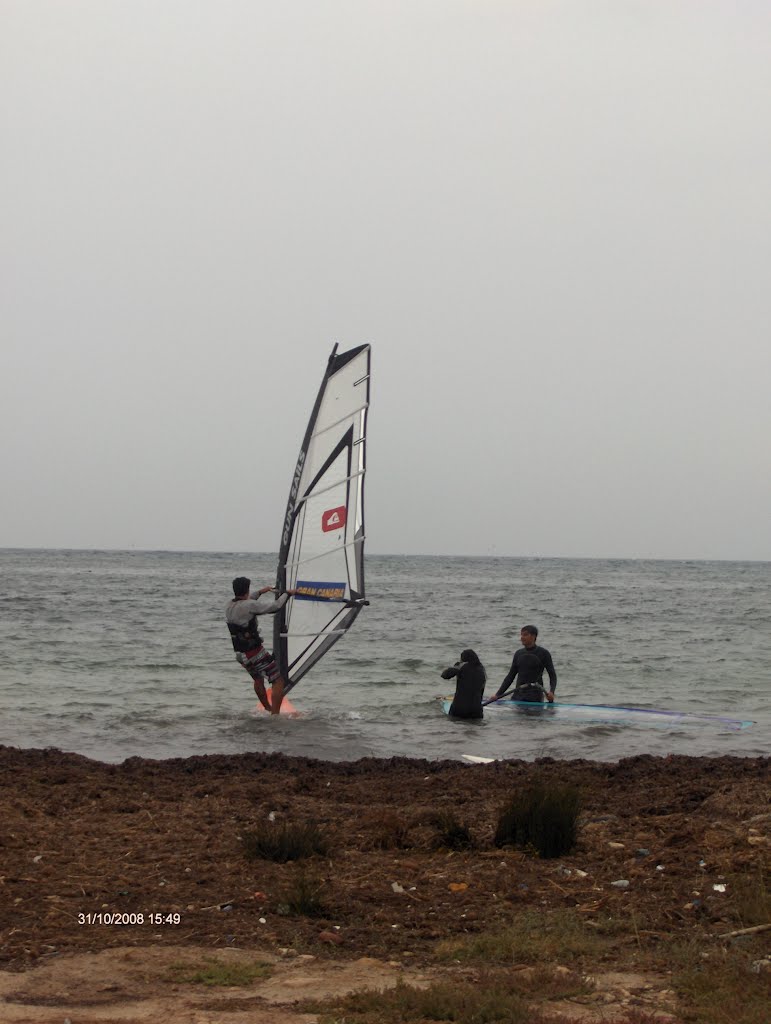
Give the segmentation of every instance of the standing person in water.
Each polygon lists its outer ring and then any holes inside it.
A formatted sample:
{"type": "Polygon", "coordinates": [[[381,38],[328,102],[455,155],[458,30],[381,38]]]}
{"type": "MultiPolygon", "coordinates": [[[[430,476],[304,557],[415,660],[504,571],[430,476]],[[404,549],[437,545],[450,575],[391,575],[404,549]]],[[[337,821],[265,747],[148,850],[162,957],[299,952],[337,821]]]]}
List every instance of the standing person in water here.
{"type": "Polygon", "coordinates": [[[515,652],[510,669],[494,697],[484,703],[490,703],[503,697],[516,678],[515,688],[511,696],[512,700],[527,702],[543,702],[545,696],[549,703],[553,702],[557,683],[557,677],[550,652],[537,644],[538,628],[533,625],[526,625],[521,628],[520,639],[523,646],[515,652]],[[544,671],[548,674],[550,687],[548,691],[544,688],[542,680],[544,671]]]}
{"type": "Polygon", "coordinates": [[[234,598],[226,605],[225,616],[237,659],[253,679],[254,690],[262,706],[272,714],[278,714],[282,703],[285,683],[275,663],[272,653],[264,648],[257,624],[258,616],[275,613],[283,607],[289,597],[296,594],[296,590],[289,590],[271,602],[261,600],[262,596],[275,590],[270,586],[263,587],[250,596],[250,578],[238,577],[233,582],[234,598]],[[271,696],[269,701],[265,687],[265,676],[272,685],[271,696]]]}
{"type": "Polygon", "coordinates": [[[486,672],[477,654],[471,648],[461,652],[460,661],[445,669],[441,674],[442,679],[457,678],[455,693],[449,712],[450,717],[477,719],[483,717],[482,701],[486,679],[486,672]]]}

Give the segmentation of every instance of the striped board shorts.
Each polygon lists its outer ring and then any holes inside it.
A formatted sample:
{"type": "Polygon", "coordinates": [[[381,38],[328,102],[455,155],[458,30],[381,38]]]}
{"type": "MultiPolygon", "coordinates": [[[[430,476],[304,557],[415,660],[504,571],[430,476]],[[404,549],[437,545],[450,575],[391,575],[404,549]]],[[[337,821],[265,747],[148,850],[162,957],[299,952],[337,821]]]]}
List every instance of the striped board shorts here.
{"type": "Polygon", "coordinates": [[[274,683],[280,674],[272,654],[262,646],[245,653],[236,653],[236,658],[250,674],[253,679],[266,676],[270,684],[274,683]]]}

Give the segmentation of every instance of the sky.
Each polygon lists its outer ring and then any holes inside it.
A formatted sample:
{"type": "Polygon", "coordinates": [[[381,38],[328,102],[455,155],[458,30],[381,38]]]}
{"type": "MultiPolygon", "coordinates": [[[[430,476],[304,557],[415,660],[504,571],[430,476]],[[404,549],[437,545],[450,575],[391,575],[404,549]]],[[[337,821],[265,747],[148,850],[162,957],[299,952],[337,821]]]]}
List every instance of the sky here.
{"type": "Polygon", "coordinates": [[[0,7],[0,482],[0,547],[276,551],[297,452],[331,347],[372,343],[366,522],[371,553],[771,560],[771,6],[764,0],[151,0],[2,0],[0,7]]]}

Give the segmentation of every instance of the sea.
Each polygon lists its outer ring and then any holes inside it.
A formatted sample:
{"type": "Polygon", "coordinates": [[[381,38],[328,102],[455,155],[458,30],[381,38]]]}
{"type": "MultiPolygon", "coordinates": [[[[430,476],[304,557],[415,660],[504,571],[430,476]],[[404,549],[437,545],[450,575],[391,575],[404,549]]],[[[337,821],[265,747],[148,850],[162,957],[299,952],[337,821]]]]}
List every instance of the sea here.
{"type": "Polygon", "coordinates": [[[460,759],[464,757],[583,759],[613,762],[635,755],[768,756],[771,733],[771,563],[478,557],[369,556],[365,572],[369,602],[349,632],[291,692],[296,718],[258,713],[249,676],[235,661],[223,616],[234,576],[249,575],[255,588],[275,581],[276,555],[255,553],[0,549],[0,744],[23,748],[56,748],[114,764],[135,756],[157,759],[260,751],[342,762],[367,758],[460,759]],[[630,716],[631,721],[603,723],[488,709],[482,721],[453,721],[443,713],[440,699],[454,690],[439,674],[468,647],[475,649],[486,666],[490,696],[507,673],[523,624],[539,627],[539,643],[549,649],[558,671],[558,701],[674,710],[753,722],[740,730],[698,716],[677,723],[664,716],[630,716]]]}

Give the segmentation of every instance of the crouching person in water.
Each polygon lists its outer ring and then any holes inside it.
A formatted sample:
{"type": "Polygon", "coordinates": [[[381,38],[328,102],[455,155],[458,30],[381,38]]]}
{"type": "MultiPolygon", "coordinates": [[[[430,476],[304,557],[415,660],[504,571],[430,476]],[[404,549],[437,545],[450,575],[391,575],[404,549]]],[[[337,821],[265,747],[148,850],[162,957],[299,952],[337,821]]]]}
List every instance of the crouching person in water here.
{"type": "Polygon", "coordinates": [[[250,596],[249,590],[251,581],[245,577],[237,577],[233,582],[234,598],[226,605],[225,616],[237,659],[253,679],[254,690],[262,706],[273,714],[279,713],[284,694],[284,683],[271,653],[264,648],[257,624],[258,616],[277,612],[296,591],[290,590],[280,595],[275,601],[257,600],[274,589],[268,585],[250,596]],[[265,676],[272,685],[271,700],[267,696],[265,686],[265,676]]]}
{"type": "Polygon", "coordinates": [[[451,716],[461,718],[483,718],[482,701],[486,679],[486,672],[477,654],[472,649],[467,649],[461,652],[460,661],[445,669],[441,674],[442,679],[456,678],[456,690],[449,712],[451,716]]]}

